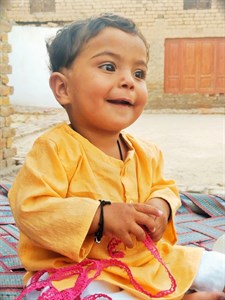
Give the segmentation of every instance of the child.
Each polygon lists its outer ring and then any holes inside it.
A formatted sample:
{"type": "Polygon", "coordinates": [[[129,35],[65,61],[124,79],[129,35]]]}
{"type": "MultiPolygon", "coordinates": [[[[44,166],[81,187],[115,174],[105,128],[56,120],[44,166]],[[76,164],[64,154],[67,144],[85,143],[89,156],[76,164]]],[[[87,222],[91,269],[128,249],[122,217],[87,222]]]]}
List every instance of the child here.
{"type": "Polygon", "coordinates": [[[174,223],[174,215],[180,204],[179,195],[174,182],[163,178],[162,170],[163,166],[162,154],[154,144],[142,141],[122,131],[136,120],[141,114],[148,99],[146,84],[146,78],[148,59],[148,47],[145,39],[131,20],[112,14],[107,14],[73,23],[59,31],[54,39],[47,44],[51,68],[50,85],[56,99],[65,108],[71,124],[60,124],[38,138],[27,157],[9,194],[9,198],[16,222],[20,230],[19,255],[26,270],[25,285],[35,282],[30,290],[36,289],[27,295],[27,299],[36,299],[51,291],[47,298],[42,299],[78,299],[99,293],[108,299],[150,299],[149,295],[175,300],[182,299],[225,299],[224,289],[223,254],[214,252],[203,252],[203,249],[179,246],[175,244],[177,239],[174,223]],[[49,279],[54,274],[53,286],[67,295],[57,298],[49,279]],[[97,275],[91,283],[85,276],[92,274],[97,269],[97,275]],[[145,241],[149,235],[155,243],[159,254],[149,240],[145,241]],[[68,296],[77,279],[79,283],[73,290],[73,296],[68,296]],[[90,263],[84,273],[80,273],[86,262],[90,263]],[[145,246],[153,247],[152,255],[145,246]],[[55,268],[60,271],[54,275],[55,268]]]}

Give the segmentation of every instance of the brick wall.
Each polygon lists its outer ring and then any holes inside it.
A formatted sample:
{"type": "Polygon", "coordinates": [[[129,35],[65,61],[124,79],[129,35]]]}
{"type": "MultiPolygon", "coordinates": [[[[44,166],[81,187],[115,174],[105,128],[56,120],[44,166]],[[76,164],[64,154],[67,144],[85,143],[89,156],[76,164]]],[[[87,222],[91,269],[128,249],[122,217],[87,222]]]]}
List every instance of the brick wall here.
{"type": "Polygon", "coordinates": [[[197,10],[199,9],[184,10],[183,5],[183,0],[103,0],[37,0],[12,0],[8,13],[9,18],[17,23],[22,25],[29,24],[52,26],[55,24],[62,25],[74,20],[105,12],[111,12],[118,13],[131,18],[138,24],[150,44],[150,57],[148,81],[149,99],[148,108],[167,108],[177,106],[182,109],[205,107],[225,106],[225,99],[224,95],[188,95],[190,96],[164,94],[164,44],[166,38],[184,38],[189,37],[193,38],[210,37],[224,37],[225,27],[224,23],[225,13],[225,0],[212,0],[210,9],[197,10]]]}
{"type": "MultiPolygon", "coordinates": [[[[122,14],[132,18],[141,26],[146,28],[147,32],[158,20],[165,20],[170,29],[195,28],[201,31],[205,29],[213,27],[218,32],[220,26],[224,27],[224,0],[212,0],[211,9],[203,10],[183,10],[183,0],[162,0],[158,1],[154,0],[97,0],[29,0],[11,0],[11,6],[9,10],[9,17],[17,22],[25,23],[37,22],[70,22],[76,19],[108,11],[122,14]]],[[[159,28],[159,32],[163,32],[162,28],[159,28]]]]}
{"type": "Polygon", "coordinates": [[[15,163],[13,158],[16,153],[16,149],[12,147],[13,138],[15,134],[15,130],[10,127],[11,123],[11,116],[13,112],[13,108],[10,104],[10,96],[13,92],[13,88],[8,85],[8,76],[11,72],[11,67],[8,61],[8,53],[12,50],[8,42],[8,33],[11,29],[11,23],[7,20],[6,13],[6,1],[1,0],[0,3],[0,171],[5,168],[12,167],[15,163]]]}

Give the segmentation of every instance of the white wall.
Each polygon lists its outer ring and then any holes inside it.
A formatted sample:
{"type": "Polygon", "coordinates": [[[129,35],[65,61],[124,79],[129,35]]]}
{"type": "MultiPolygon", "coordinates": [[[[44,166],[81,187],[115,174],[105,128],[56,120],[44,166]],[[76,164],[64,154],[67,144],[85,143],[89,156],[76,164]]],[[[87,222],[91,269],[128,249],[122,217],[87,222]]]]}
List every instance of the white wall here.
{"type": "Polygon", "coordinates": [[[59,106],[52,93],[48,83],[50,72],[48,68],[48,57],[45,42],[46,39],[54,35],[58,28],[27,26],[13,26],[12,30],[9,34],[9,42],[12,47],[12,51],[9,56],[9,63],[12,67],[12,74],[9,75],[9,85],[14,87],[14,93],[10,98],[11,104],[16,105],[41,106],[48,107],[59,107],[59,106]]]}

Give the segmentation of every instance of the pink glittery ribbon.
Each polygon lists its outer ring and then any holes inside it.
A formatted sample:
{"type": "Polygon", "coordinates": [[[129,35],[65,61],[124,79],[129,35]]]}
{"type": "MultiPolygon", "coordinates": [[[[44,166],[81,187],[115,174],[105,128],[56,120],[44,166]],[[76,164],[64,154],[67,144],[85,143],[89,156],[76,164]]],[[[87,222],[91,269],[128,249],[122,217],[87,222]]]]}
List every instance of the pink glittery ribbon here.
{"type": "MultiPolygon", "coordinates": [[[[173,276],[161,258],[158,250],[148,234],[146,232],[146,236],[144,243],[147,248],[165,269],[171,281],[171,285],[169,289],[160,291],[154,294],[151,293],[142,288],[140,284],[135,280],[128,266],[117,258],[124,258],[124,253],[116,250],[116,246],[122,242],[114,237],[108,245],[108,251],[111,258],[102,260],[86,259],[83,261],[72,266],[55,269],[42,270],[36,273],[33,276],[29,285],[27,286],[16,300],[21,300],[26,295],[33,291],[42,290],[46,287],[49,287],[38,296],[38,300],[73,300],[81,300],[81,294],[90,283],[98,277],[103,269],[114,266],[123,269],[129,277],[131,283],[135,289],[152,298],[157,298],[164,297],[174,292],[176,288],[176,282],[173,276]],[[77,274],[77,279],[73,287],[59,292],[52,284],[52,281],[59,281],[72,276],[77,274]],[[40,280],[40,277],[48,271],[49,277],[44,280],[40,280]],[[95,274],[91,277],[88,276],[91,270],[95,274]]],[[[94,300],[103,296],[106,299],[112,299],[112,298],[104,294],[99,293],[83,298],[83,300],[94,300]]]]}

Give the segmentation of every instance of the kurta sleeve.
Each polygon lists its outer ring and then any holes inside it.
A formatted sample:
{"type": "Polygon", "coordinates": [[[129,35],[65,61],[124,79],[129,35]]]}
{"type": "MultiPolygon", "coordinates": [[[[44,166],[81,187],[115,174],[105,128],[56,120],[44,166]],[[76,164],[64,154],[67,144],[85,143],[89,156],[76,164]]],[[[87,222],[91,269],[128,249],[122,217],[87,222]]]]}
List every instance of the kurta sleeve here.
{"type": "Polygon", "coordinates": [[[14,184],[9,193],[10,204],[15,218],[16,223],[22,233],[34,244],[41,248],[44,248],[67,257],[75,261],[79,261],[87,256],[93,244],[93,238],[86,238],[90,226],[98,206],[99,202],[89,198],[81,197],[68,197],[67,195],[70,178],[83,158],[78,151],[74,153],[74,158],[67,163],[68,158],[66,153],[61,153],[54,141],[39,138],[34,145],[18,175],[14,184]]]}
{"type": "Polygon", "coordinates": [[[162,152],[156,146],[156,153],[157,153],[154,164],[154,168],[152,185],[151,192],[149,199],[151,199],[157,197],[162,198],[167,201],[170,206],[171,210],[171,216],[168,223],[167,228],[165,232],[163,237],[168,241],[173,244],[177,241],[177,236],[175,228],[174,218],[177,210],[180,207],[181,203],[178,190],[174,181],[172,180],[166,180],[163,175],[163,168],[164,164],[162,152]]]}

